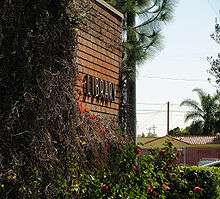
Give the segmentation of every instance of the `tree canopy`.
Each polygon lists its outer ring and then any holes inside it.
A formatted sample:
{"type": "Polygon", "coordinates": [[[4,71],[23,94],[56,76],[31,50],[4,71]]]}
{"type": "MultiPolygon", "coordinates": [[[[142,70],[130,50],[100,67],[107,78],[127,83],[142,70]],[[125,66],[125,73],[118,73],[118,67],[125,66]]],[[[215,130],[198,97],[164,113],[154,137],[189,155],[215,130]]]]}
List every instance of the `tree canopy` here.
{"type": "MultiPolygon", "coordinates": [[[[220,80],[220,52],[217,57],[218,58],[208,57],[209,64],[210,62],[211,67],[209,71],[211,75],[213,75],[215,79],[218,86],[219,86],[220,80]]],[[[211,38],[215,41],[216,41],[217,44],[220,44],[220,25],[218,24],[216,24],[215,27],[215,31],[212,35],[211,33],[211,38]]]]}
{"type": "MultiPolygon", "coordinates": [[[[124,42],[124,46],[126,53],[131,52],[132,57],[137,64],[141,63],[147,59],[151,58],[157,51],[161,49],[162,45],[161,44],[161,30],[163,25],[172,19],[173,9],[175,4],[175,0],[113,0],[107,1],[110,3],[123,13],[125,17],[124,29],[128,36],[130,34],[135,34],[135,40],[131,40],[125,39],[124,42]],[[134,19],[134,24],[130,23],[129,18],[130,14],[134,19]]],[[[131,73],[133,69],[129,63],[127,63],[126,68],[131,73]]],[[[127,60],[130,58],[126,56],[127,60]]]]}
{"type": "Polygon", "coordinates": [[[198,134],[202,133],[202,134],[206,135],[218,132],[219,130],[218,126],[219,114],[219,107],[220,109],[219,100],[219,95],[218,93],[212,96],[212,95],[206,93],[201,89],[195,88],[192,92],[196,92],[199,98],[199,101],[198,101],[191,99],[187,99],[182,102],[180,106],[185,106],[191,109],[186,113],[185,118],[185,122],[192,121],[192,122],[188,130],[190,130],[192,134],[198,134]],[[193,130],[194,132],[191,131],[193,130]]]}

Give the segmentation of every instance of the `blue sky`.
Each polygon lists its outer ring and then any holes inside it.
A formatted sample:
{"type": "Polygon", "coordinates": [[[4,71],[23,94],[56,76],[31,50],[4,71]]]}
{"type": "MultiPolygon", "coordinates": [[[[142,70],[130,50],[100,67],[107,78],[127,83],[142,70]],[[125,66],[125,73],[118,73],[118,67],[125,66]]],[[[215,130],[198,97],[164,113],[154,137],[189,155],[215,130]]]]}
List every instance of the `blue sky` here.
{"type": "Polygon", "coordinates": [[[216,90],[207,80],[210,76],[206,71],[211,67],[207,61],[207,56],[216,56],[219,51],[220,53],[220,46],[213,41],[210,36],[214,31],[215,19],[216,15],[220,24],[220,17],[219,13],[220,5],[220,0],[180,0],[176,8],[172,22],[165,26],[163,31],[164,39],[164,48],[161,52],[157,53],[154,59],[145,63],[138,69],[137,90],[137,132],[140,134],[149,130],[146,130],[154,125],[158,128],[155,129],[159,136],[166,134],[166,102],[170,100],[171,108],[170,128],[173,128],[177,126],[184,127],[184,108],[180,108],[179,105],[184,99],[189,98],[197,99],[195,93],[191,92],[195,88],[202,88],[207,92],[212,93],[216,90]],[[179,81],[169,80],[165,78],[184,79],[197,79],[202,81],[179,81]],[[146,111],[139,111],[144,109],[146,111]]]}

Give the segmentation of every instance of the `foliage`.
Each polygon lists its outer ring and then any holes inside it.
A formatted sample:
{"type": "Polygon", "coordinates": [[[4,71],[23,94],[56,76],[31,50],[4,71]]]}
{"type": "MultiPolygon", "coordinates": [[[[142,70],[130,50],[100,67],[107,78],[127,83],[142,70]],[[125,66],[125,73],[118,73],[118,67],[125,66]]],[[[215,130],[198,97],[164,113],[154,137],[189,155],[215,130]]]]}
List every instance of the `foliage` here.
{"type": "MultiPolygon", "coordinates": [[[[124,31],[127,32],[127,36],[134,33],[136,36],[136,41],[126,40],[125,39],[124,44],[125,54],[129,54],[132,55],[132,59],[137,63],[141,63],[146,60],[152,57],[157,51],[161,49],[161,29],[163,25],[172,19],[172,15],[175,4],[176,1],[172,0],[129,0],[123,1],[110,0],[106,2],[110,3],[125,15],[124,31]],[[132,15],[136,18],[134,24],[129,24],[129,16],[126,15],[132,15]]],[[[130,71],[130,75],[132,75],[131,72],[134,71],[134,68],[129,68],[132,66],[128,64],[130,63],[126,63],[125,70],[130,71]]]]}
{"type": "Polygon", "coordinates": [[[79,21],[77,15],[78,11],[75,8],[74,1],[67,0],[55,1],[44,0],[34,1],[36,0],[25,1],[21,0],[13,1],[2,0],[0,3],[0,90],[1,94],[0,109],[0,153],[1,161],[0,174],[5,186],[9,187],[5,193],[5,198],[26,198],[32,194],[32,198],[46,197],[53,197],[53,188],[52,183],[57,173],[65,172],[65,155],[74,149],[69,146],[73,141],[72,137],[75,133],[75,125],[74,116],[76,112],[74,101],[74,97],[72,93],[74,77],[76,70],[73,60],[75,48],[75,34],[74,29],[79,21]]]}
{"type": "Polygon", "coordinates": [[[168,133],[168,135],[174,136],[181,135],[185,134],[184,129],[182,129],[178,127],[177,127],[173,129],[171,129],[168,133]]]}
{"type": "Polygon", "coordinates": [[[219,190],[220,171],[218,168],[184,167],[176,166],[175,161],[178,156],[177,152],[168,142],[166,147],[160,150],[144,153],[140,147],[135,147],[132,145],[125,145],[123,150],[115,150],[115,148],[111,151],[109,159],[109,167],[103,170],[99,170],[92,174],[90,173],[79,171],[76,166],[72,167],[73,174],[71,177],[71,183],[65,181],[62,185],[59,194],[63,197],[68,198],[76,195],[80,198],[126,198],[130,199],[137,198],[149,199],[171,198],[188,199],[186,198],[195,199],[201,199],[206,198],[215,199],[220,197],[219,193],[220,189],[219,190]],[[76,173],[80,173],[79,179],[77,178],[76,173]]]}
{"type": "Polygon", "coordinates": [[[177,177],[171,179],[172,183],[171,182],[172,186],[170,186],[173,191],[174,192],[169,192],[166,197],[169,198],[175,198],[184,199],[188,198],[192,199],[199,198],[199,199],[208,198],[215,199],[220,197],[219,192],[219,182],[220,178],[219,173],[220,170],[217,168],[192,167],[180,167],[180,172],[177,177]]]}
{"type": "Polygon", "coordinates": [[[168,135],[175,136],[191,135],[201,135],[203,134],[202,127],[202,123],[197,121],[194,122],[193,120],[192,123],[188,126],[184,127],[186,128],[181,128],[177,127],[170,130],[168,134],[168,135]]]}
{"type": "Polygon", "coordinates": [[[148,132],[145,137],[157,137],[157,134],[154,132],[148,132]]]}
{"type": "MultiPolygon", "coordinates": [[[[119,150],[113,146],[111,148],[108,164],[109,166],[103,170],[96,171],[93,175],[86,173],[81,173],[80,178],[77,185],[77,194],[80,195],[80,198],[163,198],[168,190],[169,192],[169,183],[167,180],[171,174],[176,172],[177,167],[172,166],[175,159],[175,152],[171,148],[167,147],[163,150],[159,152],[152,154],[144,155],[143,150],[139,147],[135,147],[132,145],[125,145],[122,150],[119,150]]],[[[70,188],[75,186],[71,184],[69,188],[67,185],[61,193],[66,196],[65,190],[69,190],[68,194],[71,195],[76,194],[76,190],[72,189],[72,192],[70,188]]],[[[75,178],[77,176],[75,174],[71,177],[75,178]]],[[[67,182],[64,184],[68,184],[67,182]]]]}
{"type": "Polygon", "coordinates": [[[201,120],[200,122],[196,121],[193,121],[190,125],[185,128],[185,132],[187,132],[187,134],[192,135],[205,135],[207,134],[203,134],[203,126],[201,120]]]}
{"type": "Polygon", "coordinates": [[[172,196],[174,198],[176,197],[182,199],[189,198],[193,198],[191,199],[197,198],[201,199],[206,198],[215,199],[220,197],[220,189],[219,185],[220,179],[220,170],[219,168],[207,167],[199,167],[193,166],[195,167],[185,167],[187,168],[182,167],[181,175],[177,181],[181,180],[181,183],[175,182],[173,182],[174,187],[172,188],[177,191],[175,191],[172,196]]]}
{"type": "MultiPolygon", "coordinates": [[[[0,183],[1,188],[0,191],[0,195],[6,198],[46,198],[44,197],[53,198],[58,197],[73,198],[83,198],[85,190],[85,186],[89,186],[90,181],[93,173],[99,171],[101,171],[109,167],[110,164],[113,169],[114,165],[113,162],[108,162],[110,161],[109,157],[113,156],[111,150],[120,151],[125,143],[129,143],[129,139],[120,130],[116,129],[114,120],[106,120],[100,116],[96,116],[88,112],[84,112],[77,116],[78,120],[76,124],[76,128],[77,134],[74,134],[73,146],[63,156],[59,158],[54,166],[52,171],[47,171],[46,163],[38,162],[33,162],[33,158],[25,162],[27,165],[18,165],[12,168],[8,166],[6,170],[1,174],[0,183]],[[86,184],[81,185],[84,187],[78,187],[81,181],[86,184]],[[45,170],[41,170],[43,166],[45,170]],[[26,166],[25,171],[23,166],[26,166]]],[[[89,189],[95,189],[92,185],[89,189]]],[[[53,161],[48,160],[48,164],[53,161]]]]}
{"type": "Polygon", "coordinates": [[[147,132],[149,133],[144,134],[146,133],[142,133],[141,136],[139,133],[138,137],[142,137],[143,138],[147,137],[156,138],[157,136],[158,135],[154,132],[147,132]]]}
{"type": "MultiPolygon", "coordinates": [[[[220,52],[217,57],[218,58],[213,58],[212,56],[207,58],[211,66],[210,70],[209,71],[211,75],[213,75],[216,81],[216,84],[219,85],[220,79],[220,52]]],[[[220,44],[220,28],[219,24],[216,23],[215,28],[215,33],[212,34],[211,37],[214,41],[216,41],[217,44],[220,44]]]]}
{"type": "Polygon", "coordinates": [[[210,94],[206,94],[202,89],[194,89],[193,91],[197,93],[199,98],[199,102],[196,101],[191,99],[187,99],[182,102],[180,106],[185,106],[190,108],[191,110],[186,113],[185,118],[185,122],[191,120],[193,121],[189,128],[187,129],[189,130],[194,134],[199,134],[200,132],[204,135],[206,135],[219,132],[219,129],[217,125],[218,124],[219,116],[218,117],[219,111],[219,95],[218,93],[212,96],[210,94]]]}

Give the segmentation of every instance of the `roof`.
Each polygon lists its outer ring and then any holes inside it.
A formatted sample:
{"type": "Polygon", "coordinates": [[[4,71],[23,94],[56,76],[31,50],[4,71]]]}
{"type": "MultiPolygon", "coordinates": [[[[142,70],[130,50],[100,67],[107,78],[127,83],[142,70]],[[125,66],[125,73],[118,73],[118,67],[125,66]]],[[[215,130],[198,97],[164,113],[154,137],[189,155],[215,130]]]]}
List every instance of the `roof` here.
{"type": "Polygon", "coordinates": [[[210,148],[212,147],[216,148],[217,146],[219,149],[220,145],[220,137],[218,136],[162,136],[164,137],[152,138],[148,137],[144,138],[137,138],[137,143],[138,143],[144,147],[142,148],[160,148],[164,147],[165,142],[168,141],[172,143],[176,148],[191,147],[206,147],[210,148]]]}
{"type": "Polygon", "coordinates": [[[196,145],[198,145],[203,144],[201,145],[208,144],[220,144],[220,140],[219,136],[172,136],[175,138],[181,141],[185,142],[189,144],[196,145]]]}
{"type": "Polygon", "coordinates": [[[142,146],[143,144],[143,148],[163,148],[165,143],[167,142],[165,141],[167,141],[172,143],[174,147],[179,148],[188,146],[191,145],[183,141],[181,141],[173,137],[169,136],[162,136],[164,137],[152,138],[144,138],[138,139],[139,143],[141,143],[142,146]]]}

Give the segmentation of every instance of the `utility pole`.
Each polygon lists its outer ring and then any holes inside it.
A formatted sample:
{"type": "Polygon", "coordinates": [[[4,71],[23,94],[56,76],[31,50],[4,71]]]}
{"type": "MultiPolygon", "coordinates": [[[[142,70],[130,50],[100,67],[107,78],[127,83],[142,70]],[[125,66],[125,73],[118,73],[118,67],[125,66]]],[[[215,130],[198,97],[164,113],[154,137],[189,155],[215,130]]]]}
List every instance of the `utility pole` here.
{"type": "Polygon", "coordinates": [[[170,108],[170,103],[168,100],[167,105],[167,136],[169,132],[169,124],[170,126],[169,122],[170,123],[169,119],[170,120],[169,116],[170,108]]]}

